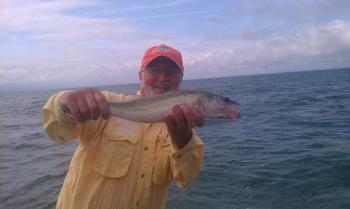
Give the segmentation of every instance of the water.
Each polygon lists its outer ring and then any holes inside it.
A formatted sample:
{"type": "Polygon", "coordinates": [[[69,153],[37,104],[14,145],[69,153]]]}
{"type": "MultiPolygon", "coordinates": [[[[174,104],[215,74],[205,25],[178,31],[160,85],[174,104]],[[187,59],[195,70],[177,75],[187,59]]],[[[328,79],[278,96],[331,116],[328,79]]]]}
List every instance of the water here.
{"type": "MultiPolygon", "coordinates": [[[[188,190],[182,191],[172,185],[167,209],[293,209],[307,208],[312,209],[345,209],[350,207],[350,69],[340,70],[304,72],[211,79],[184,82],[183,88],[206,90],[232,97],[241,103],[240,111],[242,120],[234,122],[211,122],[209,126],[196,130],[206,144],[205,164],[199,178],[188,190]]],[[[78,141],[67,145],[59,145],[49,140],[43,131],[41,121],[41,109],[47,99],[54,91],[39,91],[33,92],[0,93],[0,208],[34,208],[38,209],[53,208],[71,158],[78,141]]],[[[137,89],[138,85],[124,85],[101,88],[124,93],[134,93],[137,89]]]]}

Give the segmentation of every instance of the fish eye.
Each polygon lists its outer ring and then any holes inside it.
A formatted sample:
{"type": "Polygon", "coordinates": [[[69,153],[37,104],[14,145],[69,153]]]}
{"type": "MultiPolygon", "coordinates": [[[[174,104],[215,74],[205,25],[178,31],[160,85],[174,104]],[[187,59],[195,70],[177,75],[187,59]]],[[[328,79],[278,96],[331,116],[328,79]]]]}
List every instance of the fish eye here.
{"type": "Polygon", "coordinates": [[[225,103],[230,102],[230,98],[226,97],[223,97],[224,102],[227,102],[225,103]]]}

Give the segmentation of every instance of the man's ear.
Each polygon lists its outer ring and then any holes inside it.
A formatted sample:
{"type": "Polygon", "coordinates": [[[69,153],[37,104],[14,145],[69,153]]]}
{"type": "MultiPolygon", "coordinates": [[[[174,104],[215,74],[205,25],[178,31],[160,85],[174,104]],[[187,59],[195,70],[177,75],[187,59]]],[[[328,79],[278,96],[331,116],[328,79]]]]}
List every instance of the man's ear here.
{"type": "Polygon", "coordinates": [[[139,71],[139,79],[142,80],[142,73],[143,72],[139,71]]]}

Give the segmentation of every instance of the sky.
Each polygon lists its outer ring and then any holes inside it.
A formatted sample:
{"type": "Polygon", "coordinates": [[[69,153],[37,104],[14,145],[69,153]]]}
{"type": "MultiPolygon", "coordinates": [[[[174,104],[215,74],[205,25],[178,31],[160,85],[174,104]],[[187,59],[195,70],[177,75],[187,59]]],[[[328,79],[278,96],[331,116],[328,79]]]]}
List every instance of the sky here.
{"type": "Polygon", "coordinates": [[[0,0],[0,91],[61,88],[137,83],[139,66],[144,52],[150,45],[167,44],[176,48],[182,53],[185,67],[184,79],[194,79],[310,70],[343,68],[350,67],[350,1],[346,0],[319,1],[313,0],[288,0],[284,1],[250,0],[243,1],[237,0],[176,0],[172,1],[162,0],[131,0],[125,1],[105,0],[0,0]]]}

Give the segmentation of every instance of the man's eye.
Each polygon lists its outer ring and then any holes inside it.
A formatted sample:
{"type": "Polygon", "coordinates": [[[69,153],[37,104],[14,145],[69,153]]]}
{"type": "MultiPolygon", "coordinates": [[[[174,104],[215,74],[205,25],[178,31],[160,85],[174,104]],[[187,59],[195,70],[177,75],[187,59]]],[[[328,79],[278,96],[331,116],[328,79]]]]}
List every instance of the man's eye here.
{"type": "Polygon", "coordinates": [[[152,72],[158,74],[162,72],[162,69],[158,68],[154,68],[153,67],[152,72]]]}
{"type": "Polygon", "coordinates": [[[167,70],[169,74],[176,74],[177,73],[177,69],[169,69],[167,70]]]}

